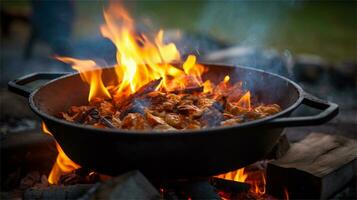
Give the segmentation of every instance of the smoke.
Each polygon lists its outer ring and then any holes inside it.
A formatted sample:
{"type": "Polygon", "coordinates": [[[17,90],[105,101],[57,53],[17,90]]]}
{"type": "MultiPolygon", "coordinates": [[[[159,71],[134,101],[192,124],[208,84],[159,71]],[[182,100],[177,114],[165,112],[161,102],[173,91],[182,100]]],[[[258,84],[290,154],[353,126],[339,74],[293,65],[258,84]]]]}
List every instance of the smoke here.
{"type": "Polygon", "coordinates": [[[227,38],[234,43],[238,45],[245,46],[255,47],[257,48],[265,46],[266,41],[269,39],[269,35],[274,32],[274,27],[278,25],[281,17],[286,7],[293,5],[290,1],[288,2],[245,1],[223,2],[215,2],[209,2],[205,5],[201,16],[197,26],[199,31],[211,34],[215,36],[227,38]]]}

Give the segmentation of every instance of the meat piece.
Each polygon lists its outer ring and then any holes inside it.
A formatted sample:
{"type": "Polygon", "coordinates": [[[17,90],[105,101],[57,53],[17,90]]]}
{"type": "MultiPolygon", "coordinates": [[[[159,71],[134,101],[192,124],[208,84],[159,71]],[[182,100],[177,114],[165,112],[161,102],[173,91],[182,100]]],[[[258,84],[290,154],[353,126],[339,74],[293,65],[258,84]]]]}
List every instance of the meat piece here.
{"type": "Polygon", "coordinates": [[[153,127],[159,125],[163,125],[167,124],[162,118],[155,116],[150,113],[146,111],[145,114],[145,116],[149,125],[153,127]]]}
{"type": "Polygon", "coordinates": [[[200,129],[201,127],[201,126],[200,122],[196,120],[194,120],[190,121],[191,122],[187,125],[186,129],[200,129]]]}
{"type": "Polygon", "coordinates": [[[120,116],[120,112],[116,111],[112,117],[111,118],[112,124],[117,128],[121,128],[122,122],[119,117],[120,116]]]}
{"type": "Polygon", "coordinates": [[[141,114],[137,113],[128,113],[124,118],[122,122],[122,124],[121,128],[125,129],[134,130],[143,130],[150,129],[150,127],[147,123],[145,119],[141,114]]]}
{"type": "Polygon", "coordinates": [[[245,118],[245,119],[250,121],[253,120],[264,118],[266,116],[268,116],[264,113],[260,113],[255,111],[251,111],[249,112],[248,112],[243,115],[245,118]]]}
{"type": "Polygon", "coordinates": [[[194,105],[181,105],[177,107],[178,112],[188,115],[195,116],[193,117],[198,117],[202,115],[203,110],[199,108],[194,105]]]}
{"type": "Polygon", "coordinates": [[[60,117],[61,117],[66,120],[71,122],[75,122],[77,118],[78,119],[80,115],[80,113],[77,113],[72,116],[71,117],[68,113],[64,112],[61,112],[59,113],[60,117]]]}
{"type": "Polygon", "coordinates": [[[229,113],[233,115],[241,115],[246,113],[250,111],[245,108],[240,107],[235,105],[231,103],[227,103],[226,110],[229,113]]]}
{"type": "Polygon", "coordinates": [[[234,118],[234,115],[227,113],[223,113],[223,116],[225,120],[229,119],[234,118]]]}
{"type": "Polygon", "coordinates": [[[272,105],[263,105],[259,106],[254,109],[256,112],[265,113],[267,115],[272,115],[277,113],[281,111],[281,109],[279,105],[275,104],[270,104],[272,105]]]}
{"type": "Polygon", "coordinates": [[[160,110],[173,111],[176,106],[176,103],[171,101],[166,101],[162,103],[161,108],[160,110]]]}
{"type": "Polygon", "coordinates": [[[184,127],[184,121],[183,121],[181,116],[177,114],[173,113],[170,113],[165,115],[165,120],[167,124],[176,128],[181,129],[184,127]]]}
{"type": "Polygon", "coordinates": [[[238,123],[242,123],[243,122],[243,118],[239,117],[241,118],[234,118],[226,120],[221,122],[220,125],[225,126],[229,126],[234,125],[238,123]]]}
{"type": "Polygon", "coordinates": [[[197,104],[198,107],[202,109],[207,108],[213,107],[212,106],[216,101],[215,99],[209,98],[199,98],[197,104]]]}
{"type": "Polygon", "coordinates": [[[98,109],[100,113],[100,115],[105,116],[110,116],[114,114],[115,110],[113,104],[107,101],[103,101],[99,104],[99,108],[98,109]]]}
{"type": "Polygon", "coordinates": [[[169,131],[178,130],[173,127],[167,124],[161,124],[156,126],[152,129],[154,130],[165,131],[169,131]]]}
{"type": "Polygon", "coordinates": [[[152,105],[156,105],[160,104],[164,102],[166,102],[167,98],[166,94],[162,92],[156,91],[155,91],[148,93],[146,96],[146,97],[150,102],[152,105]]]}

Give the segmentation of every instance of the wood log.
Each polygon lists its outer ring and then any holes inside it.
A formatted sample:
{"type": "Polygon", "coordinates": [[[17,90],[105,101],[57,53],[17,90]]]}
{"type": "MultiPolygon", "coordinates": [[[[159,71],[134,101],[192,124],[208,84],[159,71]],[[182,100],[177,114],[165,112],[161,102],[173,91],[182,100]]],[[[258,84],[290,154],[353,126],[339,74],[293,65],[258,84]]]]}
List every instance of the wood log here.
{"type": "Polygon", "coordinates": [[[268,163],[267,172],[267,187],[268,193],[274,195],[282,197],[284,188],[287,188],[291,199],[327,199],[340,190],[350,181],[357,176],[357,141],[340,136],[335,136],[318,133],[312,133],[299,142],[292,144],[290,148],[286,154],[278,160],[268,163]]]}
{"type": "Polygon", "coordinates": [[[271,151],[266,157],[266,159],[278,159],[284,156],[285,154],[289,149],[290,148],[290,144],[288,139],[286,135],[287,134],[283,134],[279,139],[278,141],[271,151]]]}
{"type": "Polygon", "coordinates": [[[178,94],[187,94],[198,93],[203,92],[204,87],[203,86],[199,86],[197,87],[189,87],[182,89],[172,91],[171,93],[178,94]]]}
{"type": "Polygon", "coordinates": [[[160,194],[152,184],[138,171],[132,171],[111,179],[102,184],[95,189],[95,191],[90,191],[91,194],[87,195],[85,194],[82,200],[97,199],[110,199],[114,200],[119,199],[139,199],[146,200],[144,199],[151,200],[160,199],[160,194]]]}
{"type": "Polygon", "coordinates": [[[133,94],[128,97],[121,102],[117,103],[121,111],[122,110],[126,107],[135,99],[143,96],[144,95],[154,91],[161,82],[162,78],[161,78],[151,81],[145,85],[143,86],[137,91],[133,94]]]}
{"type": "Polygon", "coordinates": [[[25,191],[24,195],[24,199],[27,200],[31,200],[52,199],[61,199],[65,200],[76,199],[80,197],[88,191],[93,185],[89,184],[75,184],[77,185],[63,186],[54,186],[42,188],[30,188],[25,191]]]}
{"type": "Polygon", "coordinates": [[[213,186],[219,190],[226,192],[238,194],[238,193],[245,192],[249,191],[250,187],[250,185],[246,183],[239,182],[231,180],[228,180],[220,178],[212,177],[210,180],[210,182],[213,186]]]}
{"type": "Polygon", "coordinates": [[[185,183],[187,184],[182,185],[182,191],[186,192],[188,195],[190,199],[195,200],[209,199],[214,200],[222,200],[216,191],[216,188],[209,183],[209,181],[205,180],[201,180],[203,181],[192,181],[185,183]]]}

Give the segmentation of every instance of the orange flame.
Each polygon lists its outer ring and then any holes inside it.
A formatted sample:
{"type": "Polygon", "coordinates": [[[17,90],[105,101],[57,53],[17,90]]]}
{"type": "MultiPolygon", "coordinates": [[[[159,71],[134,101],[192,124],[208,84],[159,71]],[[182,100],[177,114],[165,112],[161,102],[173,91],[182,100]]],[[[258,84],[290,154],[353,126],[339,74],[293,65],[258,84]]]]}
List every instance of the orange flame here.
{"type": "Polygon", "coordinates": [[[252,186],[250,190],[250,192],[251,192],[257,195],[257,196],[261,196],[265,194],[266,192],[266,182],[265,175],[262,171],[261,175],[261,179],[259,180],[253,180],[251,184],[252,186]]]}
{"type": "Polygon", "coordinates": [[[249,192],[253,194],[258,197],[259,197],[263,196],[266,192],[266,183],[265,174],[262,170],[259,177],[253,176],[254,175],[249,172],[245,172],[245,168],[241,168],[241,169],[216,176],[216,177],[224,179],[231,180],[239,182],[243,182],[247,183],[251,185],[250,190],[249,192]]]}
{"type": "MultiPolygon", "coordinates": [[[[193,84],[198,86],[202,86],[201,74],[206,70],[203,66],[196,63],[196,57],[190,54],[182,66],[175,66],[170,63],[180,60],[181,56],[175,45],[172,43],[165,44],[163,41],[164,33],[161,29],[152,42],[145,34],[139,34],[135,29],[134,22],[127,11],[120,5],[116,2],[111,2],[109,8],[104,11],[104,17],[105,23],[100,28],[102,36],[111,40],[114,44],[116,48],[116,59],[117,63],[114,69],[119,83],[114,88],[115,93],[113,96],[114,100],[118,100],[136,92],[141,87],[151,81],[162,78],[162,81],[158,89],[168,91],[184,87],[189,84],[193,84]],[[188,81],[181,81],[184,79],[188,79],[188,81]]],[[[73,65],[73,68],[79,71],[84,81],[90,84],[89,102],[95,97],[111,98],[101,79],[101,71],[99,70],[89,72],[88,70],[101,69],[97,67],[94,61],[88,60],[81,61],[76,59],[64,58],[56,57],[60,60],[73,65]]]]}
{"type": "Polygon", "coordinates": [[[248,176],[248,174],[244,172],[244,168],[240,168],[242,169],[239,169],[235,171],[229,172],[225,174],[218,175],[217,177],[220,178],[229,180],[233,180],[239,182],[245,182],[248,176]]]}
{"type": "Polygon", "coordinates": [[[102,72],[95,62],[91,60],[80,60],[72,58],[64,57],[54,57],[57,59],[63,62],[70,63],[72,66],[72,68],[79,71],[81,76],[82,80],[90,84],[90,90],[88,99],[89,101],[93,100],[94,97],[111,98],[111,97],[108,91],[105,87],[103,83],[101,78],[102,72]]]}
{"type": "Polygon", "coordinates": [[[213,91],[214,86],[213,85],[211,81],[210,80],[206,80],[202,85],[204,87],[203,92],[206,93],[212,93],[213,91]]]}
{"type": "Polygon", "coordinates": [[[289,196],[288,190],[285,186],[284,189],[284,200],[289,200],[290,199],[289,196]]]}
{"type": "MultiPolygon", "coordinates": [[[[55,163],[48,177],[48,182],[51,184],[56,184],[61,176],[62,175],[66,173],[68,173],[76,169],[80,168],[80,166],[72,161],[64,152],[58,143],[56,141],[56,147],[58,151],[58,155],[55,163]]],[[[44,132],[45,133],[50,135],[53,136],[51,132],[49,131],[44,122],[42,122],[42,128],[44,132]]]]}
{"type": "Polygon", "coordinates": [[[238,106],[245,109],[250,110],[251,110],[251,95],[249,91],[247,91],[240,99],[237,103],[237,107],[238,106]]]}
{"type": "Polygon", "coordinates": [[[224,78],[223,82],[226,84],[228,84],[228,83],[230,79],[230,78],[227,74],[224,78]]]}

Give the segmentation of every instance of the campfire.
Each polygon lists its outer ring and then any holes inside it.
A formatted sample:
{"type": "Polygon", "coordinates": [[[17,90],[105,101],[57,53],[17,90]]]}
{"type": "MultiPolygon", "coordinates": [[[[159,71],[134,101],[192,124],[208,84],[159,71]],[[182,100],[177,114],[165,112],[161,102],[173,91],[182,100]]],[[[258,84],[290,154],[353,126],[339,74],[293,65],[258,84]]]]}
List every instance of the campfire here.
{"type": "MultiPolygon", "coordinates": [[[[104,13],[106,24],[101,27],[101,34],[111,40],[117,48],[117,62],[115,69],[117,79],[111,85],[105,85],[102,80],[102,69],[94,60],[81,60],[73,58],[55,56],[58,60],[71,64],[73,68],[79,72],[83,81],[90,85],[87,105],[74,105],[67,111],[59,113],[58,117],[70,122],[102,128],[112,128],[134,130],[150,130],[165,131],[207,128],[217,126],[229,126],[266,117],[281,111],[280,105],[274,104],[266,105],[255,100],[251,95],[250,91],[244,89],[241,81],[231,83],[227,74],[221,82],[216,84],[210,80],[203,81],[202,74],[208,70],[205,66],[197,63],[195,55],[189,55],[183,64],[171,64],[180,62],[180,54],[173,43],[163,44],[163,31],[159,32],[152,43],[147,36],[135,32],[133,21],[128,14],[121,6],[112,5],[104,13]],[[119,18],[122,24],[116,24],[119,18]]],[[[48,177],[48,183],[53,184],[67,184],[72,181],[79,182],[84,181],[70,176],[82,167],[72,161],[65,153],[57,142],[58,157],[48,177]]],[[[251,185],[250,193],[257,198],[265,194],[265,178],[264,174],[257,178],[248,177],[248,173],[243,168],[236,171],[216,176],[220,179],[241,182],[246,182],[251,185]]],[[[52,135],[43,122],[42,126],[45,133],[52,135]]],[[[85,176],[95,175],[95,172],[88,172],[85,176]]]]}
{"type": "Polygon", "coordinates": [[[71,122],[102,128],[115,128],[133,130],[150,130],[165,131],[191,129],[197,129],[218,126],[228,126],[261,118],[278,113],[281,109],[278,104],[264,105],[263,103],[251,100],[251,93],[242,87],[242,82],[231,83],[228,74],[220,83],[215,84],[210,80],[203,81],[201,75],[208,70],[204,65],[197,64],[195,55],[189,55],[182,64],[170,64],[174,62],[179,63],[181,56],[174,43],[164,44],[163,39],[164,31],[159,31],[153,42],[146,35],[137,33],[133,21],[127,12],[119,5],[113,4],[104,12],[105,24],[101,28],[102,35],[110,39],[117,48],[115,71],[117,79],[111,85],[103,85],[101,67],[92,60],[81,60],[65,57],[55,57],[59,60],[70,64],[80,73],[82,80],[91,85],[88,97],[89,105],[74,105],[66,112],[59,113],[59,117],[71,122]]]}
{"type": "MultiPolygon", "coordinates": [[[[239,194],[228,190],[218,190],[219,196],[223,199],[249,198],[252,199],[276,199],[266,193],[266,178],[265,171],[261,169],[251,169],[247,170],[244,168],[241,169],[223,174],[221,174],[211,178],[211,182],[214,186],[218,183],[228,188],[233,187],[244,188],[238,190],[239,194]],[[245,183],[245,186],[240,185],[240,183],[245,183]],[[227,179],[227,182],[223,181],[227,179]]],[[[69,185],[81,183],[94,183],[98,181],[104,181],[112,178],[112,177],[100,174],[93,171],[83,170],[81,166],[72,161],[64,152],[58,143],[55,144],[58,151],[58,155],[55,163],[48,177],[48,183],[55,185],[69,185]]],[[[288,200],[289,198],[288,190],[284,187],[283,195],[284,199],[288,200]]],[[[42,127],[44,132],[51,135],[52,135],[43,122],[42,127]]],[[[166,188],[163,188],[159,191],[165,196],[166,188]]]]}
{"type": "MultiPolygon", "coordinates": [[[[52,167],[48,166],[45,171],[28,173],[20,182],[20,189],[24,191],[24,198],[32,199],[38,196],[56,198],[56,194],[85,199],[109,199],[108,195],[114,195],[118,199],[132,199],[165,199],[273,199],[288,199],[299,194],[301,188],[290,184],[281,171],[295,176],[294,171],[296,165],[294,156],[299,156],[301,145],[297,144],[289,151],[290,145],[287,138],[282,132],[285,127],[321,124],[333,118],[338,113],[338,106],[331,102],[326,102],[304,92],[302,88],[292,81],[278,75],[250,68],[212,64],[202,64],[195,55],[182,55],[175,44],[165,41],[163,29],[153,35],[137,31],[134,21],[123,7],[113,1],[104,12],[105,24],[100,27],[101,35],[110,40],[116,48],[116,64],[105,65],[102,61],[59,56],[53,56],[57,60],[71,65],[78,73],[62,76],[32,75],[9,83],[9,89],[28,97],[32,110],[42,118],[42,131],[55,139],[53,143],[59,153],[52,167]],[[300,117],[290,116],[299,105],[305,105],[322,111],[318,115],[300,117]],[[56,79],[35,90],[28,90],[24,85],[38,79],[56,79]],[[285,166],[294,166],[285,170],[285,166]]],[[[336,185],[335,190],[328,193],[322,191],[312,195],[329,196],[339,189],[336,185]]],[[[309,144],[316,139],[306,138],[309,144]]],[[[322,188],[314,185],[311,190],[322,188]]],[[[311,174],[319,174],[312,169],[311,174]]],[[[323,184],[327,179],[318,182],[323,184]]]]}

